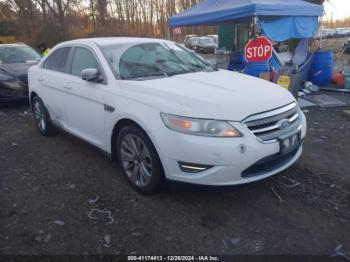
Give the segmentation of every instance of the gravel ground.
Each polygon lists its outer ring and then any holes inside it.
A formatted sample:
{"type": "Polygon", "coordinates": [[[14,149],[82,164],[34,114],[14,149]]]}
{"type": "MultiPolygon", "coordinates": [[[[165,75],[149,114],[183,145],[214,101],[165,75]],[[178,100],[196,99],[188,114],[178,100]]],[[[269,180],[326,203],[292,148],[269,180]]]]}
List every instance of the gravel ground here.
{"type": "Polygon", "coordinates": [[[31,113],[22,105],[16,104],[0,110],[0,254],[201,254],[312,254],[331,255],[337,246],[344,253],[350,253],[350,116],[343,113],[344,109],[310,110],[307,114],[309,129],[303,156],[292,168],[267,180],[239,187],[217,188],[190,186],[169,183],[159,194],[147,197],[138,194],[129,187],[118,166],[93,147],[65,133],[48,138],[40,136],[34,125],[31,113]],[[101,213],[97,210],[110,212],[101,213]]]}

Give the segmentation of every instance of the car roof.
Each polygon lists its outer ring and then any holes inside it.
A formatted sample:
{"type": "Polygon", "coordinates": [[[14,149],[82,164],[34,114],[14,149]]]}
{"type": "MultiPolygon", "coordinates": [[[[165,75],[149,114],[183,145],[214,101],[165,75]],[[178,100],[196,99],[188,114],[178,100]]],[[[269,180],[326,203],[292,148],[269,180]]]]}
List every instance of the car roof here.
{"type": "Polygon", "coordinates": [[[156,42],[160,43],[165,42],[170,42],[167,40],[152,38],[147,38],[127,37],[104,37],[102,38],[90,38],[78,39],[64,42],[59,44],[60,45],[68,45],[89,44],[93,43],[100,46],[105,46],[117,44],[129,44],[148,43],[152,43],[156,42]]]}

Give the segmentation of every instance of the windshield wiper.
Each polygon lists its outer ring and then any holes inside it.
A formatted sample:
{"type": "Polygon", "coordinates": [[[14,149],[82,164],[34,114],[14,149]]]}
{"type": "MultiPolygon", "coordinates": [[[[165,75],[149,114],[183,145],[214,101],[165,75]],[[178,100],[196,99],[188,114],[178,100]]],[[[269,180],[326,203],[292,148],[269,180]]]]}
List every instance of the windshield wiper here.
{"type": "MultiPolygon", "coordinates": [[[[137,67],[142,67],[147,68],[153,71],[157,71],[159,72],[164,76],[168,76],[166,72],[162,70],[158,67],[154,65],[149,65],[145,64],[133,63],[135,64],[130,63],[131,67],[133,65],[139,66],[137,67]]],[[[153,74],[150,76],[158,76],[158,74],[153,75],[153,74]]],[[[145,77],[148,77],[148,75],[145,75],[145,77]]]]}
{"type": "Polygon", "coordinates": [[[203,66],[196,64],[190,63],[189,65],[193,68],[193,67],[197,69],[193,69],[196,70],[195,72],[198,72],[198,68],[200,72],[201,71],[208,71],[208,68],[212,68],[208,66],[203,66]]]}
{"type": "Polygon", "coordinates": [[[168,72],[168,75],[171,76],[179,75],[184,74],[194,73],[196,71],[188,71],[184,70],[182,71],[172,72],[168,72]]]}
{"type": "Polygon", "coordinates": [[[125,77],[122,79],[127,80],[139,80],[137,81],[142,80],[158,78],[164,78],[169,76],[162,73],[159,74],[155,74],[147,75],[137,76],[125,77]]]}

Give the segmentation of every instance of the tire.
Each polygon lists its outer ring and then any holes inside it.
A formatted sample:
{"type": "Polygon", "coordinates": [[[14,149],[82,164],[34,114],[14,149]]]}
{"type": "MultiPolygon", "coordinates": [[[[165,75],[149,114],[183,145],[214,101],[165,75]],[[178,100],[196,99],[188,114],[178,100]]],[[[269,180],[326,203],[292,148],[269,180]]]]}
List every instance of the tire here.
{"type": "Polygon", "coordinates": [[[164,180],[164,173],[162,165],[156,150],[153,144],[147,135],[142,129],[135,125],[123,127],[117,138],[116,149],[118,161],[130,185],[137,191],[142,194],[148,195],[156,193],[160,190],[164,180]]]}
{"type": "Polygon", "coordinates": [[[34,117],[35,122],[38,129],[42,136],[48,136],[52,135],[56,133],[56,130],[52,124],[49,114],[44,104],[41,99],[37,96],[35,96],[32,101],[32,110],[34,117]]]}

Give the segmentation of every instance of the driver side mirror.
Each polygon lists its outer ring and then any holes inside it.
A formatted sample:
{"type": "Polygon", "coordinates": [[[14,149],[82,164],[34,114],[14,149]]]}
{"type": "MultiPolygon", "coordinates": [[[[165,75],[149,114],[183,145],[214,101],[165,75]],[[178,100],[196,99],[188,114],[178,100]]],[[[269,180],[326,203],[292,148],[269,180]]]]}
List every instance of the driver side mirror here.
{"type": "Polygon", "coordinates": [[[102,76],[97,68],[88,68],[83,70],[82,70],[81,74],[81,78],[86,81],[91,82],[100,83],[104,81],[104,79],[103,74],[102,76]]]}

